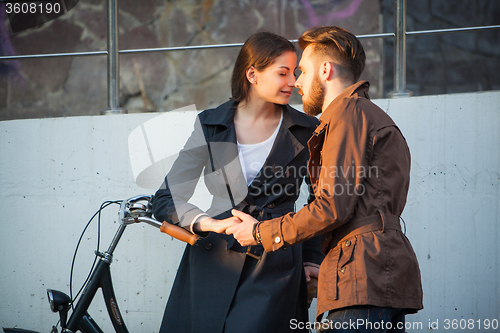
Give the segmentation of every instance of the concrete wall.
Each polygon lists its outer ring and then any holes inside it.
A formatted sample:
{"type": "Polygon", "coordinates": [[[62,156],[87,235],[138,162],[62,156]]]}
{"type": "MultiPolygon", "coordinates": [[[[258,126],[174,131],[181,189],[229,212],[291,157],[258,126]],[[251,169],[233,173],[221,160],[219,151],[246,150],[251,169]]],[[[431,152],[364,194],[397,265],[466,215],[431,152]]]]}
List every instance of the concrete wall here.
{"type": "MultiPolygon", "coordinates": [[[[178,112],[4,121],[0,123],[0,209],[3,213],[0,236],[0,327],[16,326],[48,332],[59,316],[49,311],[46,295],[47,287],[68,292],[70,268],[74,250],[84,226],[103,201],[124,199],[139,194],[153,194],[155,189],[140,188],[134,179],[155,161],[173,154],[190,132],[196,112],[183,110],[178,112]],[[134,160],[144,162],[131,164],[129,156],[129,138],[141,138],[141,132],[152,153],[138,160],[140,150],[133,148],[134,160]]],[[[404,99],[375,101],[392,116],[407,138],[412,154],[412,176],[408,203],[403,215],[410,238],[421,265],[425,309],[416,315],[407,316],[408,322],[427,331],[430,322],[438,325],[438,331],[445,330],[446,320],[474,320],[475,329],[486,320],[500,319],[498,224],[499,220],[500,176],[499,146],[500,138],[500,92],[477,93],[416,97],[404,99]]],[[[183,247],[181,243],[146,225],[134,225],[128,227],[115,253],[111,269],[119,305],[130,332],[157,332],[183,247]]],[[[93,252],[97,241],[97,222],[93,222],[82,241],[76,260],[73,287],[75,293],[86,277],[94,258],[93,252]]],[[[103,212],[101,224],[101,250],[106,249],[117,227],[117,205],[112,205],[103,212]]],[[[100,294],[89,311],[106,332],[112,331],[100,294]]]]}

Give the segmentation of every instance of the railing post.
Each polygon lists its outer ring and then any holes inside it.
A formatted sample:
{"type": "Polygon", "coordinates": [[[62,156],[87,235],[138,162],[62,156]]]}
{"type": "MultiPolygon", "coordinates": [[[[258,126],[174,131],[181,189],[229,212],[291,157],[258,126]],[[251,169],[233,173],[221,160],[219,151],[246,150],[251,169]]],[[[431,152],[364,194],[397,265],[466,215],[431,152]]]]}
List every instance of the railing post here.
{"type": "Polygon", "coordinates": [[[117,0],[107,0],[107,76],[108,104],[108,108],[102,111],[101,114],[123,114],[128,112],[124,109],[119,107],[119,90],[120,86],[119,81],[119,59],[118,36],[118,9],[117,0]]]}
{"type": "Polygon", "coordinates": [[[394,58],[394,90],[388,93],[386,97],[390,98],[405,97],[413,96],[413,92],[406,90],[406,0],[395,0],[395,23],[394,58]]]}

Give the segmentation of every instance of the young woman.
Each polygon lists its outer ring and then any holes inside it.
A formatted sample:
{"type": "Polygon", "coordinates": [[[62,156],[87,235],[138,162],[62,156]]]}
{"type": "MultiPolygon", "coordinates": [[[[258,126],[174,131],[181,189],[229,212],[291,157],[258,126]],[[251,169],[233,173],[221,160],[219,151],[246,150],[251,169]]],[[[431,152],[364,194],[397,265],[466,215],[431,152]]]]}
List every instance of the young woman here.
{"type": "Polygon", "coordinates": [[[318,123],[316,119],[287,106],[295,81],[294,72],[297,61],[296,50],[288,40],[272,33],[261,32],[253,35],[246,41],[237,58],[231,79],[232,99],[228,102],[199,114],[192,134],[154,198],[153,207],[157,219],[180,225],[203,236],[196,245],[186,247],[166,308],[160,332],[215,332],[236,333],[289,332],[296,322],[308,322],[306,278],[317,275],[319,265],[323,258],[318,238],[272,253],[266,253],[261,246],[241,247],[231,235],[217,234],[238,220],[229,211],[234,208],[244,211],[259,219],[277,217],[293,211],[303,178],[307,176],[306,165],[309,157],[307,142],[318,123]],[[188,202],[202,172],[208,189],[213,196],[211,208],[206,213],[188,202]]]}

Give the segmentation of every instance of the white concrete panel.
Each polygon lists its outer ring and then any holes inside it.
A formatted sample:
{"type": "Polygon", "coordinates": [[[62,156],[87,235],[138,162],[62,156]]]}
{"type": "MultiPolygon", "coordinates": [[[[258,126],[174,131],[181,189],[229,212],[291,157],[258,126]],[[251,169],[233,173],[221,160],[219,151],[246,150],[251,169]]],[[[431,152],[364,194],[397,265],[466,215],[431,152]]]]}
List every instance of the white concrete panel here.
{"type": "MultiPolygon", "coordinates": [[[[483,330],[487,320],[500,319],[499,279],[500,275],[499,256],[499,244],[500,154],[500,94],[496,92],[470,93],[374,101],[394,119],[407,139],[412,155],[411,181],[408,202],[403,215],[407,228],[407,234],[417,254],[421,267],[425,309],[416,315],[408,316],[407,321],[423,322],[423,328],[427,331],[430,322],[436,324],[439,332],[444,331],[447,324],[475,324],[473,331],[478,332],[480,323],[483,330]]],[[[451,326],[450,331],[459,331],[451,326]]]]}
{"type": "MultiPolygon", "coordinates": [[[[154,190],[139,188],[134,181],[128,149],[128,136],[137,127],[160,114],[125,115],[24,120],[0,122],[0,177],[1,197],[0,209],[6,214],[1,223],[0,250],[2,254],[0,277],[0,326],[9,327],[16,326],[48,332],[59,316],[49,311],[45,288],[53,288],[69,293],[69,277],[72,257],[79,237],[87,222],[103,201],[124,199],[139,194],[153,194],[154,190]]],[[[158,330],[163,311],[184,246],[181,242],[172,239],[149,226],[133,225],[128,227],[117,248],[111,268],[118,302],[126,322],[133,332],[154,332],[158,330]]],[[[75,294],[86,277],[93,261],[97,238],[97,221],[94,221],[85,235],[77,257],[73,284],[75,294]]],[[[117,219],[118,205],[112,205],[103,212],[101,224],[101,250],[107,248],[118,226],[117,219]]],[[[101,296],[97,294],[96,301],[90,312],[106,332],[112,331],[101,296]]],[[[171,132],[184,128],[180,122],[195,119],[191,114],[180,117],[173,111],[170,126],[164,130],[171,132]]]]}
{"type": "MultiPolygon", "coordinates": [[[[48,332],[59,316],[50,312],[45,293],[46,287],[68,292],[71,262],[77,241],[88,220],[105,200],[119,200],[139,194],[153,194],[156,189],[140,187],[135,182],[138,175],[153,163],[176,153],[192,130],[195,112],[180,112],[5,121],[0,123],[0,210],[5,213],[0,225],[0,327],[16,326],[48,332]],[[141,133],[138,147],[149,148],[148,154],[136,149],[131,163],[129,155],[129,140],[131,133],[141,133]]],[[[407,329],[408,332],[427,331],[430,322],[438,324],[438,331],[445,331],[446,320],[473,320],[475,330],[487,320],[500,319],[498,222],[499,218],[500,180],[499,146],[500,138],[500,92],[430,96],[374,101],[392,116],[407,139],[412,155],[412,172],[408,203],[403,215],[409,237],[420,261],[424,292],[424,311],[406,318],[409,323],[422,324],[422,330],[407,329]]],[[[148,226],[134,225],[128,227],[115,253],[112,271],[118,302],[130,332],[157,332],[184,245],[148,226]]],[[[90,225],[77,255],[73,284],[75,293],[84,280],[92,263],[97,240],[97,221],[90,225]]],[[[117,228],[117,205],[112,205],[104,211],[101,222],[101,249],[106,249],[117,228]]],[[[113,331],[99,294],[90,312],[106,332],[113,331]]],[[[196,199],[202,201],[208,197],[201,194],[196,199]]]]}

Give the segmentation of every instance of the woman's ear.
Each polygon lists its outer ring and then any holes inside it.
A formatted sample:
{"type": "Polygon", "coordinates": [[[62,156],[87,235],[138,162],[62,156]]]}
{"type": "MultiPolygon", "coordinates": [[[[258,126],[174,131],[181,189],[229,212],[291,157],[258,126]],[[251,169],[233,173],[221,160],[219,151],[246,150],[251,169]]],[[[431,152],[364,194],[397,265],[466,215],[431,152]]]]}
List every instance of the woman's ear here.
{"type": "Polygon", "coordinates": [[[251,66],[247,69],[246,74],[247,80],[252,84],[257,84],[257,73],[256,69],[252,66],[251,66]]]}

